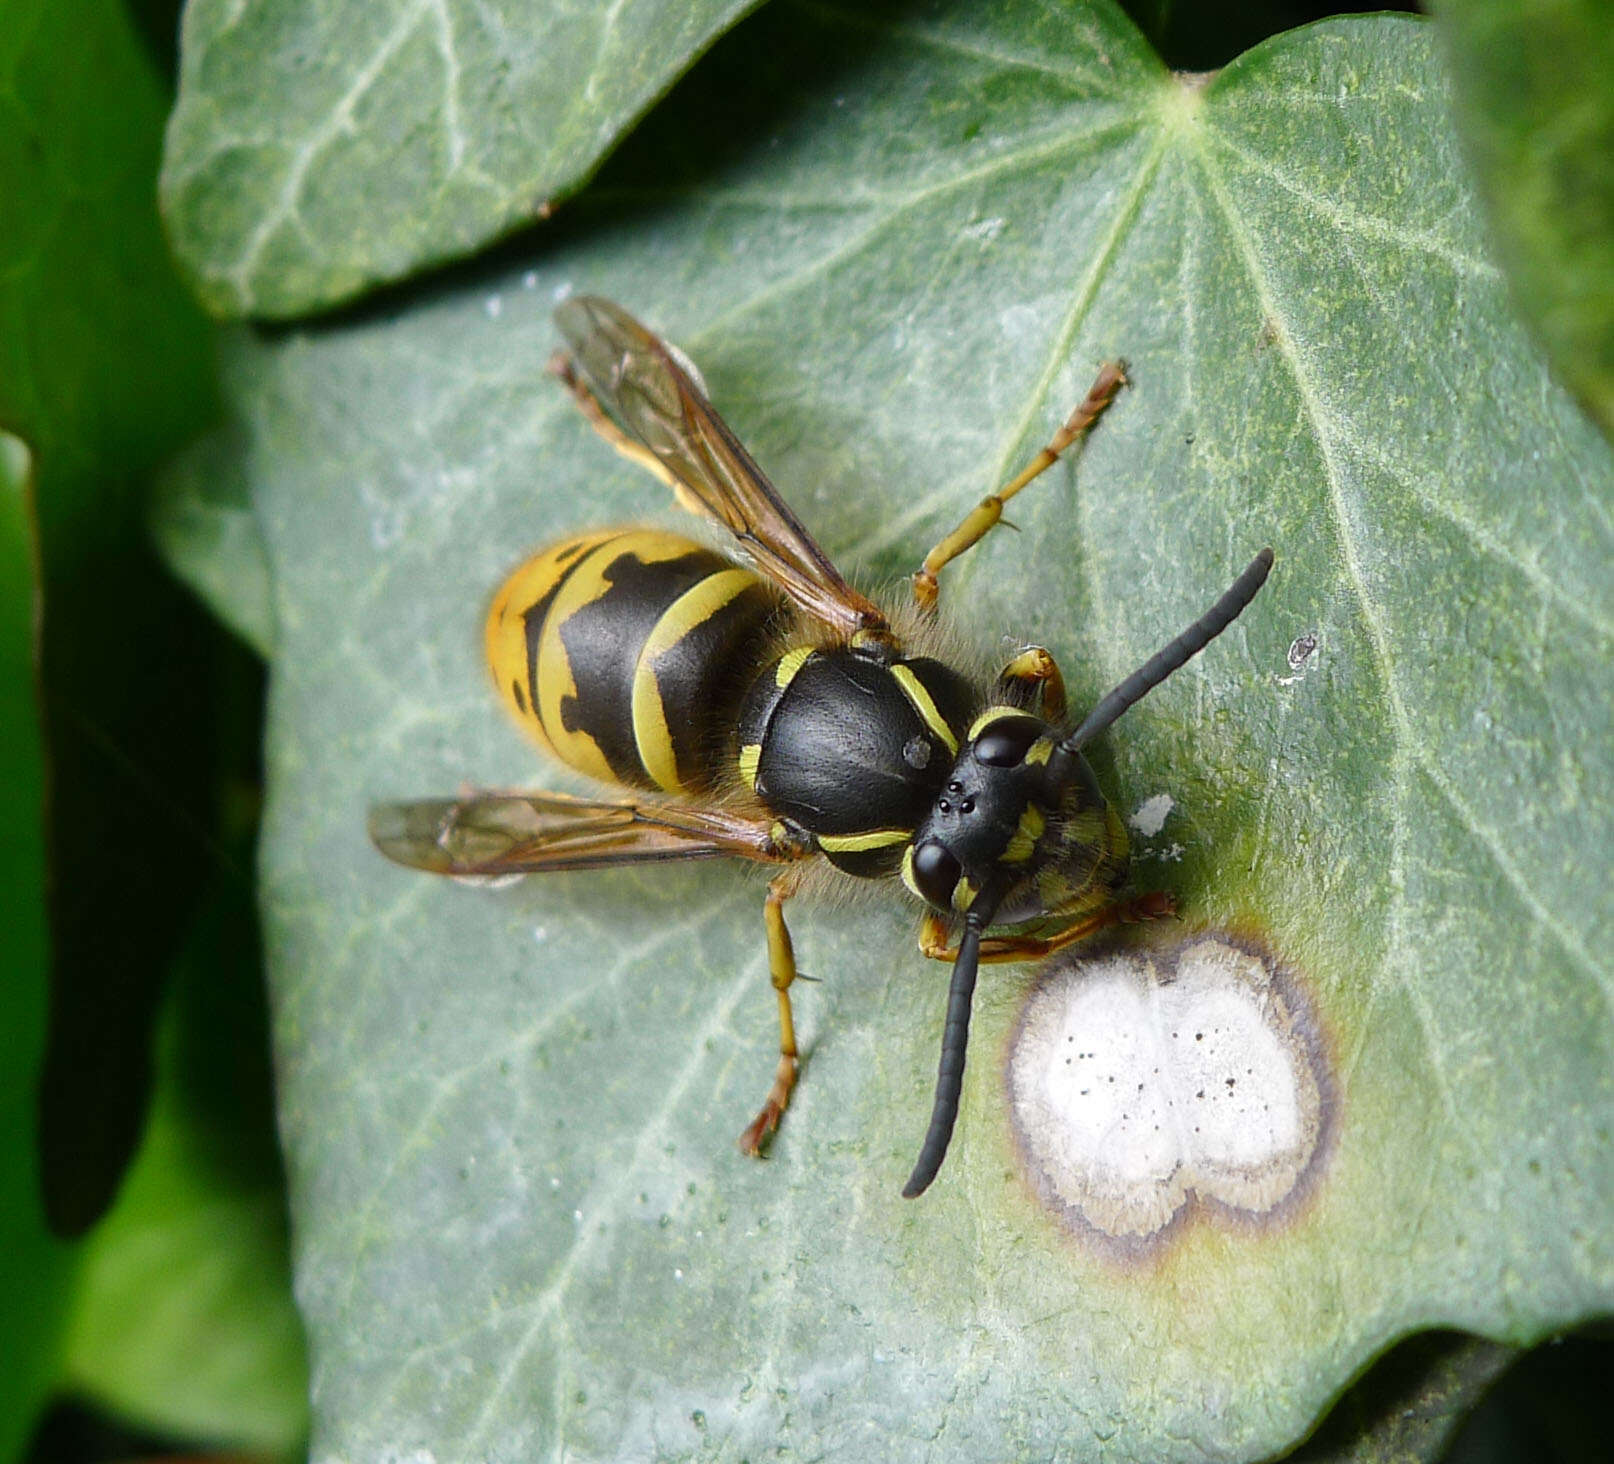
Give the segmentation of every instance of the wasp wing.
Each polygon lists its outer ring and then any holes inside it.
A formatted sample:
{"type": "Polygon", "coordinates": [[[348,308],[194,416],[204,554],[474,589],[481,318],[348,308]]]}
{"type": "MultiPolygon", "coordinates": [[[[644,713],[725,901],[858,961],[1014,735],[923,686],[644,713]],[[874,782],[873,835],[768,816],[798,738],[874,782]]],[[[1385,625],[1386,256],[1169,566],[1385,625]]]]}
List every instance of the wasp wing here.
{"type": "Polygon", "coordinates": [[[747,557],[806,613],[847,637],[861,630],[883,631],[888,623],[881,611],[846,582],[709,402],[703,389],[678,353],[618,306],[599,297],[580,296],[564,302],[555,312],[556,324],[569,345],[576,366],[600,403],[660,466],[685,506],[717,521],[733,534],[747,557]]]}
{"type": "Polygon", "coordinates": [[[380,851],[397,863],[441,874],[491,876],[544,871],[581,870],[627,864],[728,856],[772,861],[787,857],[776,849],[768,821],[678,806],[590,800],[560,794],[482,792],[460,799],[437,799],[376,805],[369,814],[369,836],[380,851]]]}

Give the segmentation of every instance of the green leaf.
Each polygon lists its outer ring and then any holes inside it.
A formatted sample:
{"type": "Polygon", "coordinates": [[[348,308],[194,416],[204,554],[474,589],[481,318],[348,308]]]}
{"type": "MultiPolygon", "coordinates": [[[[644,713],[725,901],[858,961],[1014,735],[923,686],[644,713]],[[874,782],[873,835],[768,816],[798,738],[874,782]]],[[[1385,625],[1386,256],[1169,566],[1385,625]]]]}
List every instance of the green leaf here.
{"type": "Polygon", "coordinates": [[[166,916],[188,896],[184,862],[150,826],[150,786],[144,752],[154,742],[182,761],[189,755],[185,699],[168,694],[186,645],[161,609],[177,600],[141,547],[139,481],[211,405],[205,324],[169,271],[151,196],[163,105],[120,6],[70,8],[17,0],[0,26],[0,195],[8,204],[0,245],[0,442],[4,442],[4,643],[0,676],[5,846],[6,999],[0,1017],[9,1061],[0,1130],[7,1321],[0,1417],[0,1458],[14,1458],[60,1365],[60,1334],[76,1253],[49,1233],[81,1231],[111,1195],[140,1122],[147,1038],[141,1008],[161,970],[166,916]]]}
{"type": "Polygon", "coordinates": [[[231,630],[267,661],[272,655],[275,636],[269,568],[261,534],[252,509],[242,434],[226,427],[199,440],[172,463],[160,479],[152,513],[152,529],[165,563],[231,630]]]}
{"type": "Polygon", "coordinates": [[[81,1234],[108,1204],[139,1131],[149,1073],[149,1030],[160,984],[202,874],[207,792],[194,772],[206,743],[209,712],[206,654],[212,631],[163,573],[146,541],[145,499],[154,466],[203,426],[215,408],[210,326],[178,284],[160,233],[153,196],[164,99],[121,5],[74,8],[17,0],[0,29],[0,194],[9,205],[0,241],[0,421],[27,442],[34,456],[42,592],[40,673],[49,777],[48,830],[51,991],[49,1037],[39,1095],[42,1180],[50,1222],[63,1234],[81,1234]]]}
{"type": "Polygon", "coordinates": [[[7,1058],[0,1081],[0,1291],[8,1298],[0,1370],[0,1461],[16,1458],[50,1386],[71,1276],[71,1250],[50,1236],[40,1198],[36,1130],[36,1084],[45,1041],[48,951],[44,914],[46,867],[43,831],[45,772],[37,693],[38,544],[32,508],[31,457],[24,442],[0,431],[0,824],[7,832],[0,844],[0,928],[6,932],[6,980],[0,984],[0,1030],[5,1034],[7,1058]]]}
{"type": "Polygon", "coordinates": [[[1555,368],[1609,435],[1614,435],[1614,31],[1607,6],[1595,0],[1539,0],[1523,6],[1504,0],[1436,4],[1450,59],[1459,118],[1478,171],[1498,247],[1521,311],[1540,337],[1555,368]]]}
{"type": "Polygon", "coordinates": [[[1286,1447],[1372,1357],[1409,1332],[1450,1325],[1521,1345],[1614,1300],[1609,742],[1613,461],[1516,325],[1483,242],[1427,26],[1402,16],[1339,20],[1275,39],[1206,84],[1171,77],[1111,7],[983,10],[958,2],[925,13],[774,5],[722,44],[579,202],[566,235],[317,332],[236,344],[230,374],[275,577],[277,630],[264,894],[303,1305],[318,1369],[315,1456],[627,1458],[804,1453],[893,1458],[1249,1459],[1286,1447]],[[1132,381],[1082,454],[1015,500],[1016,533],[999,532],[944,575],[944,602],[987,659],[1026,634],[1047,641],[1084,706],[1199,612],[1263,542],[1278,552],[1273,581],[1235,629],[1121,722],[1095,753],[1100,782],[1138,829],[1137,878],[1180,894],[1186,925],[1138,937],[1159,962],[1190,932],[1225,927],[1269,960],[1328,1135],[1300,1191],[1261,1224],[1199,1202],[1151,1241],[1113,1242],[1049,1209],[1015,1141],[1006,1089],[1021,1013],[1047,973],[1003,966],[982,979],[959,1133],[938,1185],[916,1204],[897,1198],[927,1116],[947,974],[914,951],[910,902],[792,907],[807,1071],[767,1164],[745,1162],[731,1142],[764,1094],[776,1044],[755,877],[725,866],[551,877],[494,892],[389,868],[365,845],[365,804],[476,784],[572,786],[501,720],[480,659],[481,617],[499,579],[545,539],[642,517],[685,526],[664,491],[598,442],[545,374],[552,302],[581,289],[617,297],[696,356],[719,406],[837,561],[895,577],[1049,436],[1106,358],[1127,357],[1132,381]]]}
{"type": "MultiPolygon", "coordinates": [[[[31,2],[10,5],[0,29],[0,193],[11,207],[0,235],[0,419],[22,436],[0,433],[0,756],[7,977],[0,1017],[9,1062],[0,1116],[0,1239],[7,1326],[0,1404],[0,1459],[15,1458],[48,1391],[74,1381],[142,1418],[254,1441],[286,1440],[301,1427],[301,1374],[282,1246],[273,1246],[278,1193],[260,1021],[253,1061],[243,1061],[218,994],[258,990],[249,880],[238,876],[235,907],[247,906],[244,948],[197,941],[186,977],[207,1031],[189,1031],[192,1078],[198,1047],[237,1083],[259,1076],[257,1113],[216,1104],[229,1083],[184,1083],[170,1071],[144,1158],[116,1214],[81,1250],[50,1235],[86,1231],[112,1198],[144,1123],[154,1006],[187,926],[201,868],[216,856],[213,759],[227,708],[218,653],[225,640],[162,573],[146,539],[147,494],[155,465],[203,425],[215,407],[210,327],[174,277],[157,224],[155,182],[164,100],[122,6],[56,7],[31,2]],[[275,1354],[291,1357],[272,1396],[241,1353],[275,1354]],[[233,1267],[238,1291],[233,1316],[207,1287],[233,1267]],[[111,1303],[121,1293],[133,1310],[116,1319],[111,1303]],[[221,1405],[224,1377],[238,1385],[221,1405]]],[[[258,700],[248,695],[243,747],[255,757],[258,700]]]]}
{"type": "Polygon", "coordinates": [[[1407,1339],[1385,1354],[1336,1404],[1320,1429],[1289,1457],[1296,1464],[1408,1464],[1445,1459],[1466,1418],[1517,1355],[1515,1349],[1477,1337],[1429,1331],[1407,1339]]]}
{"type": "Polygon", "coordinates": [[[622,0],[610,6],[568,6],[552,0],[521,0],[494,6],[451,0],[348,0],[324,5],[282,0],[244,7],[231,0],[192,0],[184,17],[179,97],[170,126],[162,186],[164,210],[177,253],[209,308],[219,314],[283,317],[336,303],[368,287],[467,252],[548,213],[583,183],[631,126],[699,55],[758,0],[622,0]]]}
{"type": "Polygon", "coordinates": [[[294,1458],[307,1432],[307,1369],[300,1323],[292,1304],[283,1179],[275,1146],[264,1003],[249,885],[239,874],[220,879],[192,930],[159,1025],[154,1097],[144,1138],[115,1205],[86,1245],[76,1304],[64,1353],[69,1385],[116,1415],[165,1434],[294,1458]]]}

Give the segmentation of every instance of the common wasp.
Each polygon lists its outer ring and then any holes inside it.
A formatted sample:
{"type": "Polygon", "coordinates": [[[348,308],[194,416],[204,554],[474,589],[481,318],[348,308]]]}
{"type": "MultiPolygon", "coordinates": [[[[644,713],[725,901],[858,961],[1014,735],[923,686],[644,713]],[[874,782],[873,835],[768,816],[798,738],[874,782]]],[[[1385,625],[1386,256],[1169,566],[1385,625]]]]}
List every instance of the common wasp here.
{"type": "Polygon", "coordinates": [[[932,549],[912,578],[912,605],[890,614],[844,579],[714,409],[691,362],[614,304],[594,296],[565,301],[554,316],[567,345],[552,367],[597,433],[666,483],[687,510],[726,529],[742,562],[677,534],[641,526],[587,532],[547,548],[521,565],[495,594],[486,623],[486,654],[499,694],[534,741],[573,770],[632,791],[600,800],[553,793],[499,793],[381,805],[370,813],[371,838],[390,859],[435,873],[485,876],[722,857],[778,866],[763,900],[768,962],[778,1007],[780,1055],[768,1096],[739,1143],[754,1155],[781,1120],[799,1071],[790,989],[798,973],[783,908],[815,869],[830,880],[897,878],[925,905],[918,942],[925,956],[954,963],[931,1120],[904,1196],[923,1193],[943,1161],[956,1117],[978,964],[1041,958],[1114,923],[1169,914],[1168,894],[1128,895],[1126,827],[1104,798],[1081,749],[1234,621],[1266,580],[1273,554],[1264,548],[1206,613],[1074,722],[1058,666],[1044,647],[1025,647],[994,676],[971,676],[937,655],[938,573],[998,524],[1005,504],[1088,433],[1125,380],[1120,365],[1107,365],[1066,423],[1019,475],[978,505],[932,549]]]}

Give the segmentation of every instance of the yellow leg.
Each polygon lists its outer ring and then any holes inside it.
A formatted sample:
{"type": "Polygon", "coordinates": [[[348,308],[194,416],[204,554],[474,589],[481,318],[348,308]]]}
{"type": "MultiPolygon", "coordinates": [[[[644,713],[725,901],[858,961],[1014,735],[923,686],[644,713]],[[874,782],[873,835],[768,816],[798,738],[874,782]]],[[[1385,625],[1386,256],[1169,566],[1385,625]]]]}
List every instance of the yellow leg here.
{"type": "MultiPolygon", "coordinates": [[[[1066,693],[1062,675],[1051,653],[1041,646],[1032,646],[1023,651],[1004,666],[998,678],[998,687],[1003,690],[1015,684],[1031,684],[1039,690],[1041,715],[1048,721],[1058,723],[1065,719],[1067,707],[1066,693]]],[[[1004,700],[1001,689],[995,700],[1004,700]]]]}
{"type": "Polygon", "coordinates": [[[799,1063],[789,989],[797,975],[792,942],[783,917],[782,903],[796,890],[797,878],[792,870],[776,877],[769,885],[764,911],[771,982],[777,995],[780,1032],[780,1056],[774,1079],[762,1109],[739,1138],[739,1148],[748,1155],[759,1158],[765,1140],[777,1127],[788,1102],[797,1078],[799,1063]]]}
{"type": "Polygon", "coordinates": [[[930,552],[912,580],[916,600],[922,611],[934,611],[939,594],[938,573],[943,567],[982,539],[1001,519],[1004,504],[1059,459],[1060,455],[1090,429],[1126,380],[1122,362],[1105,363],[1084,401],[1077,407],[1068,420],[1022,472],[1002,488],[981,501],[950,534],[943,538],[930,552]]]}
{"type": "MultiPolygon", "coordinates": [[[[1167,917],[1175,913],[1176,898],[1168,892],[1158,891],[1123,900],[1085,915],[1071,925],[1048,936],[1009,936],[988,938],[981,942],[980,959],[983,963],[1036,960],[1067,947],[1117,923],[1132,923],[1167,917]]],[[[925,958],[951,962],[957,958],[957,947],[947,945],[948,930],[945,918],[935,911],[927,911],[920,928],[919,947],[925,958]]]]}

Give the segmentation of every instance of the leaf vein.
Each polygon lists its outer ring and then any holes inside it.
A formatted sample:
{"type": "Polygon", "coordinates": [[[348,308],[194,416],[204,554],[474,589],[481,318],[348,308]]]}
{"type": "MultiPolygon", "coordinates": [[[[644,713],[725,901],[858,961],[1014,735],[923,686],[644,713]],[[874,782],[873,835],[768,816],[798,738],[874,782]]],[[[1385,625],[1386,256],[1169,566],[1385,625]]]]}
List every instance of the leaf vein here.
{"type": "Polygon", "coordinates": [[[390,60],[411,36],[433,0],[415,0],[400,13],[398,21],[378,45],[368,61],[356,73],[348,89],[337,102],[325,123],[314,130],[296,151],[279,194],[250,235],[236,264],[224,272],[243,309],[250,303],[249,279],[275,230],[296,216],[307,174],[315,159],[351,124],[353,109],[379,78],[390,60]]]}
{"type": "MultiPolygon", "coordinates": [[[[1075,289],[1070,307],[1060,323],[1033,388],[1027,393],[1025,407],[1003,441],[993,478],[994,485],[1007,479],[1015,457],[1027,438],[1040,411],[1044,408],[1055,377],[1068,356],[1072,341],[1095,298],[1099,286],[1126,233],[1135,219],[1167,147],[1164,135],[1149,150],[1127,188],[1089,266],[1075,289]]],[[[884,520],[876,529],[848,549],[853,557],[872,557],[903,537],[914,524],[922,521],[957,496],[955,485],[946,483],[913,501],[907,510],[884,520]]]]}
{"type": "Polygon", "coordinates": [[[1025,70],[1075,83],[1085,88],[1085,95],[1098,95],[1115,98],[1126,96],[1129,92],[1121,87],[1106,91],[1096,86],[1094,75],[1076,68],[1059,67],[1044,59],[1001,51],[979,44],[971,44],[958,36],[915,24],[899,24],[814,0],[798,0],[798,9],[849,28],[872,31],[929,48],[994,63],[1007,68],[1025,70]]]}
{"type": "MultiPolygon", "coordinates": [[[[1476,819],[1429,757],[1419,750],[1411,734],[1412,723],[1396,683],[1383,611],[1370,594],[1356,553],[1349,512],[1344,502],[1343,473],[1336,459],[1337,441],[1346,435],[1318,393],[1285,312],[1273,296],[1249,230],[1209,157],[1200,153],[1204,175],[1244,259],[1251,282],[1264,310],[1281,325],[1280,347],[1311,425],[1324,465],[1329,502],[1346,574],[1361,609],[1395,731],[1393,774],[1398,792],[1392,824],[1394,837],[1393,867],[1401,869],[1407,832],[1405,777],[1409,761],[1419,766],[1447,798],[1472,836],[1489,852],[1529,910],[1614,1001],[1604,974],[1578,937],[1553,914],[1506,853],[1499,839],[1476,819]]],[[[1403,916],[1404,892],[1392,877],[1393,908],[1391,918],[1398,926],[1403,916]]],[[[1438,1063],[1438,1049],[1431,1047],[1431,1061],[1438,1063]]]]}
{"type": "Polygon", "coordinates": [[[1205,132],[1219,147],[1259,174],[1269,179],[1342,232],[1352,233],[1440,259],[1464,276],[1493,282],[1500,279],[1500,271],[1488,260],[1465,252],[1450,241],[1422,230],[1405,228],[1381,217],[1348,208],[1309,189],[1271,162],[1245,150],[1220,133],[1208,128],[1205,132]]]}
{"type": "Polygon", "coordinates": [[[1590,603],[1569,593],[1540,566],[1524,559],[1459,508],[1432,491],[1428,480],[1393,462],[1378,444],[1347,431],[1342,433],[1356,452],[1395,480],[1432,512],[1460,531],[1474,546],[1521,576],[1545,603],[1605,640],[1614,639],[1614,624],[1602,617],[1590,603]]]}
{"type": "Polygon", "coordinates": [[[759,988],[761,962],[749,961],[721,1001],[716,1002],[704,1026],[691,1038],[688,1055],[655,1110],[647,1110],[645,1122],[628,1160],[613,1170],[611,1182],[598,1200],[589,1204],[583,1219],[577,1225],[576,1238],[560,1258],[552,1279],[535,1297],[518,1310],[531,1312],[531,1319],[462,1440],[461,1457],[476,1457],[477,1445],[494,1422],[495,1411],[567,1291],[580,1260],[595,1243],[602,1224],[608,1225],[623,1213],[621,1198],[643,1167],[654,1159],[665,1122],[679,1110],[685,1093],[708,1061],[707,1043],[718,1035],[743,998],[759,988]]]}
{"type": "Polygon", "coordinates": [[[1507,852],[1505,842],[1481,822],[1437,764],[1423,754],[1417,754],[1417,761],[1421,769],[1455,812],[1459,820],[1479,845],[1485,849],[1509,885],[1540,926],[1548,930],[1562,947],[1596,982],[1610,1006],[1614,1010],[1614,974],[1599,966],[1577,932],[1565,924],[1536,893],[1507,852]]]}
{"type": "Polygon", "coordinates": [[[788,294],[833,269],[872,245],[884,232],[920,205],[1023,163],[1042,161],[1103,136],[1107,132],[1137,125],[1139,117],[1128,114],[1031,147],[1018,149],[911,192],[877,200],[875,207],[884,206],[872,223],[837,247],[757,291],[709,321],[687,344],[694,346],[711,337],[720,337],[727,325],[788,294]]]}
{"type": "MultiPolygon", "coordinates": [[[[1405,951],[1405,854],[1407,839],[1408,723],[1394,680],[1388,638],[1381,610],[1372,597],[1356,554],[1349,513],[1344,502],[1343,472],[1335,454],[1334,419],[1321,398],[1301,354],[1299,342],[1285,312],[1274,297],[1250,231],[1208,154],[1200,149],[1201,169],[1242,260],[1263,312],[1280,326],[1278,344],[1322,459],[1329,509],[1346,578],[1361,612],[1386,705],[1390,709],[1395,733],[1390,772],[1392,786],[1391,811],[1390,897],[1386,933],[1386,967],[1405,951]]],[[[1442,1053],[1427,1012],[1415,1002],[1432,1071],[1449,1117],[1457,1117],[1444,1075],[1442,1053]]]]}

